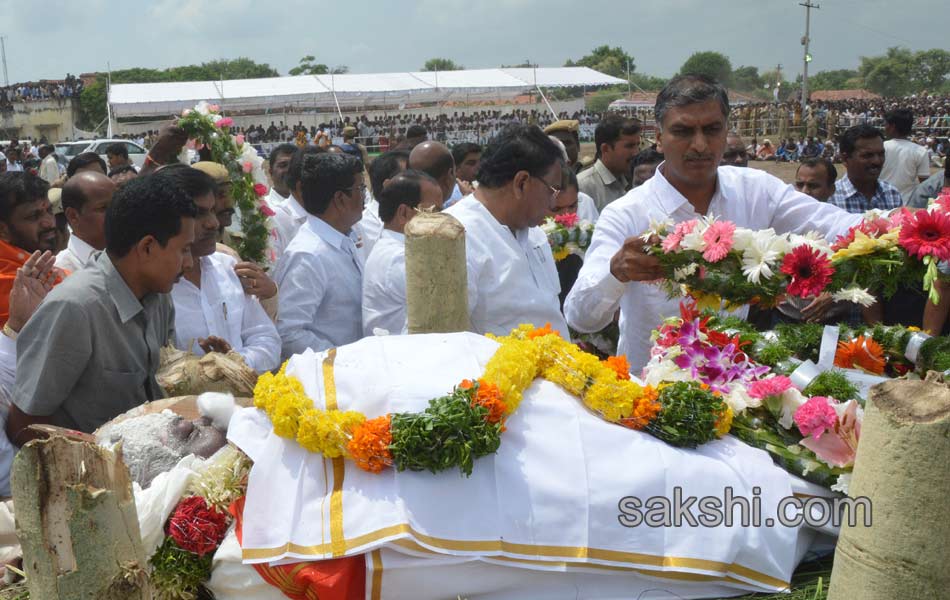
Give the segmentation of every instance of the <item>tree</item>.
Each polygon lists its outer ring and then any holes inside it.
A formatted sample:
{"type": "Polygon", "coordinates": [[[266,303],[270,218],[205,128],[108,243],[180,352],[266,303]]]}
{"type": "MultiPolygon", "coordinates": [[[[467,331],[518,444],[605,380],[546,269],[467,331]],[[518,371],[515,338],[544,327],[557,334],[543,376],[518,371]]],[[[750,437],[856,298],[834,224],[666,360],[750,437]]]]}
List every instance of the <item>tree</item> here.
{"type": "MultiPolygon", "coordinates": [[[[860,77],[856,70],[848,69],[839,69],[822,71],[809,75],[808,86],[810,90],[825,90],[856,89],[862,86],[860,77]]],[[[797,80],[800,84],[801,76],[797,80]]]]}
{"type": "Polygon", "coordinates": [[[938,92],[945,85],[950,74],[950,52],[943,49],[936,48],[924,51],[920,51],[915,54],[915,59],[911,66],[911,73],[914,84],[915,91],[923,91],[938,92]]]}
{"type": "Polygon", "coordinates": [[[761,73],[761,77],[763,88],[766,92],[770,100],[775,99],[774,91],[777,84],[779,89],[778,96],[778,101],[784,101],[793,90],[794,86],[784,78],[784,74],[780,75],[775,69],[761,73]]]}
{"type": "Polygon", "coordinates": [[[432,58],[427,60],[422,68],[422,71],[446,71],[463,70],[464,68],[462,65],[456,64],[453,60],[444,58],[432,58]]]}
{"type": "Polygon", "coordinates": [[[900,47],[890,47],[885,55],[872,57],[861,57],[861,62],[858,69],[859,74],[864,81],[865,87],[874,92],[886,96],[895,96],[907,94],[912,88],[911,72],[913,67],[914,55],[909,49],[900,47]]]}
{"type": "Polygon", "coordinates": [[[741,66],[732,71],[732,84],[736,89],[746,91],[761,90],[763,86],[763,82],[758,72],[758,68],[751,66],[741,66]]]}
{"type": "Polygon", "coordinates": [[[610,47],[606,44],[593,49],[589,54],[576,61],[568,60],[564,66],[580,66],[587,67],[612,76],[625,78],[628,71],[632,74],[635,70],[634,58],[628,54],[620,47],[610,47]]]}
{"type": "Polygon", "coordinates": [[[692,54],[681,67],[680,72],[681,75],[690,74],[698,74],[705,75],[714,79],[727,86],[731,85],[732,68],[729,59],[721,53],[710,51],[705,51],[692,54]]]}
{"type": "Polygon", "coordinates": [[[625,97],[623,92],[607,90],[600,90],[590,95],[586,102],[586,109],[590,111],[599,113],[604,112],[608,109],[609,104],[614,101],[625,97]]]}
{"type": "Polygon", "coordinates": [[[315,57],[311,55],[307,55],[300,59],[298,66],[294,67],[289,70],[289,75],[293,76],[310,74],[308,75],[320,75],[329,73],[329,67],[325,64],[319,63],[315,63],[315,57]]]}

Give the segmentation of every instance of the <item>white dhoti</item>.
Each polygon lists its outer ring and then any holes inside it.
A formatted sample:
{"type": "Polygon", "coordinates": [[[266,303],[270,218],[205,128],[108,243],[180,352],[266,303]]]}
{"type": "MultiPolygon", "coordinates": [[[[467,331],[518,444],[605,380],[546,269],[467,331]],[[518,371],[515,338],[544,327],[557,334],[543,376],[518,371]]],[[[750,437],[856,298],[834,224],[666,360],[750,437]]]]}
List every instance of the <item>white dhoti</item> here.
{"type": "MultiPolygon", "coordinates": [[[[387,470],[380,474],[367,473],[344,459],[326,459],[274,434],[266,414],[255,409],[241,409],[230,422],[229,439],[254,460],[247,491],[241,557],[244,563],[281,563],[367,554],[367,597],[412,598],[460,596],[494,598],[577,597],[637,597],[637,590],[668,590],[684,598],[736,595],[749,591],[783,590],[817,532],[800,527],[741,526],[738,509],[734,526],[625,527],[619,502],[634,495],[644,503],[652,497],[674,498],[674,488],[683,496],[724,498],[728,487],[733,496],[759,502],[763,519],[776,516],[779,501],[794,494],[829,495],[822,489],[798,480],[774,465],[768,455],[729,437],[692,450],[675,448],[646,434],[603,421],[557,385],[537,379],[507,424],[498,453],[477,460],[471,478],[453,470],[436,474],[387,470]]],[[[299,378],[316,407],[360,411],[370,418],[391,412],[422,411],[430,399],[447,394],[463,379],[477,379],[498,345],[481,335],[463,334],[372,337],[327,353],[295,355],[286,372],[299,378]]],[[[236,548],[231,548],[231,563],[236,563],[236,548]]],[[[227,551],[217,558],[228,562],[227,551]]]]}

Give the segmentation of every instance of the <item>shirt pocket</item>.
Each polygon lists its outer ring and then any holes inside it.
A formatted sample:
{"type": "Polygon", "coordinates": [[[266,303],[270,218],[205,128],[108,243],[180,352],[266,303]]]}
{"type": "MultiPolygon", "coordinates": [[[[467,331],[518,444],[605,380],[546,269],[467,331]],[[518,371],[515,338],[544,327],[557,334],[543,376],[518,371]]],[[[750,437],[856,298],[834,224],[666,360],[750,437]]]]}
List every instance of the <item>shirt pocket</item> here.
{"type": "Polygon", "coordinates": [[[115,404],[122,405],[127,405],[134,400],[146,398],[145,389],[147,374],[144,370],[118,370],[103,368],[99,372],[97,390],[101,397],[112,399],[115,404]]]}
{"type": "Polygon", "coordinates": [[[558,295],[561,290],[560,282],[552,253],[549,246],[545,244],[535,244],[528,253],[529,264],[532,274],[540,289],[558,295]]]}

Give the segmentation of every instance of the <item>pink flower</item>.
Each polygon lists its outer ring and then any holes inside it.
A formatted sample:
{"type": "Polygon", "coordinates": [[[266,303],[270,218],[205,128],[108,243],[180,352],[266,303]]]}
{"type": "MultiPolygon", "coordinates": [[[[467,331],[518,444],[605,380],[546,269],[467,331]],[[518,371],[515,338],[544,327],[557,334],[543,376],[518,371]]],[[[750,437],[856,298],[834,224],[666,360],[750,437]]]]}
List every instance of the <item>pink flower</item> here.
{"type": "Polygon", "coordinates": [[[749,397],[761,399],[772,396],[777,396],[783,393],[792,386],[791,380],[785,376],[780,375],[752,382],[748,390],[749,397]]]}
{"type": "Polygon", "coordinates": [[[243,134],[239,134],[235,136],[235,142],[237,146],[242,146],[245,142],[245,137],[243,134]]]}
{"type": "Polygon", "coordinates": [[[220,112],[220,106],[216,104],[213,104],[209,106],[209,111],[213,113],[217,113],[220,112]]]}
{"type": "Polygon", "coordinates": [[[917,210],[912,217],[904,222],[899,235],[899,243],[909,254],[922,259],[926,256],[932,256],[943,261],[950,260],[950,215],[937,211],[917,210]]]}
{"type": "Polygon", "coordinates": [[[706,245],[706,249],[703,253],[703,258],[708,261],[715,263],[725,258],[733,246],[733,235],[736,228],[735,224],[727,221],[716,221],[711,224],[703,234],[703,239],[706,245]]]}
{"type": "Polygon", "coordinates": [[[215,125],[219,128],[223,128],[232,126],[234,122],[232,118],[228,117],[222,117],[215,125]]]}
{"type": "Polygon", "coordinates": [[[833,430],[838,421],[836,412],[829,398],[817,396],[811,398],[797,409],[794,415],[794,420],[803,436],[813,436],[816,441],[820,439],[822,434],[829,430],[833,430]]]}
{"type": "Polygon", "coordinates": [[[861,424],[857,416],[857,401],[850,400],[842,416],[831,432],[819,439],[815,437],[807,437],[800,442],[801,445],[811,450],[822,460],[831,465],[838,467],[845,467],[853,465],[860,437],[861,424]]]}
{"type": "Polygon", "coordinates": [[[559,214],[554,217],[554,221],[559,224],[567,228],[571,228],[575,226],[579,219],[576,213],[569,213],[565,214],[559,214]]]}
{"type": "Polygon", "coordinates": [[[182,113],[181,114],[182,117],[186,117],[190,114],[192,113],[192,109],[183,109],[182,113]]]}
{"type": "Polygon", "coordinates": [[[251,162],[247,161],[245,161],[242,165],[242,169],[244,173],[251,173],[253,169],[253,166],[251,162]]]}
{"type": "MultiPolygon", "coordinates": [[[[268,191],[268,187],[261,183],[255,183],[253,187],[255,193],[258,197],[262,197],[266,195],[268,191]]],[[[270,216],[272,215],[267,215],[270,216]]]]}
{"type": "Polygon", "coordinates": [[[665,253],[669,253],[674,252],[679,249],[681,243],[683,238],[694,230],[698,221],[695,219],[682,222],[676,224],[672,233],[668,234],[664,239],[662,243],[662,248],[665,253]]]}

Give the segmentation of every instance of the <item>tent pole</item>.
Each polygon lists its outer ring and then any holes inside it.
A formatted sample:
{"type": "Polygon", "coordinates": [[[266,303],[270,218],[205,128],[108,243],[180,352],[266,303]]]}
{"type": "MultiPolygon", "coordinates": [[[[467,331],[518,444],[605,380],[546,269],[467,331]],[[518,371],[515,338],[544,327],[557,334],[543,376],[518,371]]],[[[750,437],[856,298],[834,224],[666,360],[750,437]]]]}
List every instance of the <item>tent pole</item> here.
{"type": "Polygon", "coordinates": [[[544,94],[540,86],[536,85],[536,88],[540,95],[542,99],[551,113],[555,121],[559,118],[557,114],[544,94]]]}
{"type": "Polygon", "coordinates": [[[335,89],[334,74],[331,69],[331,90],[338,113],[342,127],[343,119],[343,114],[340,107],[335,89]]]}

